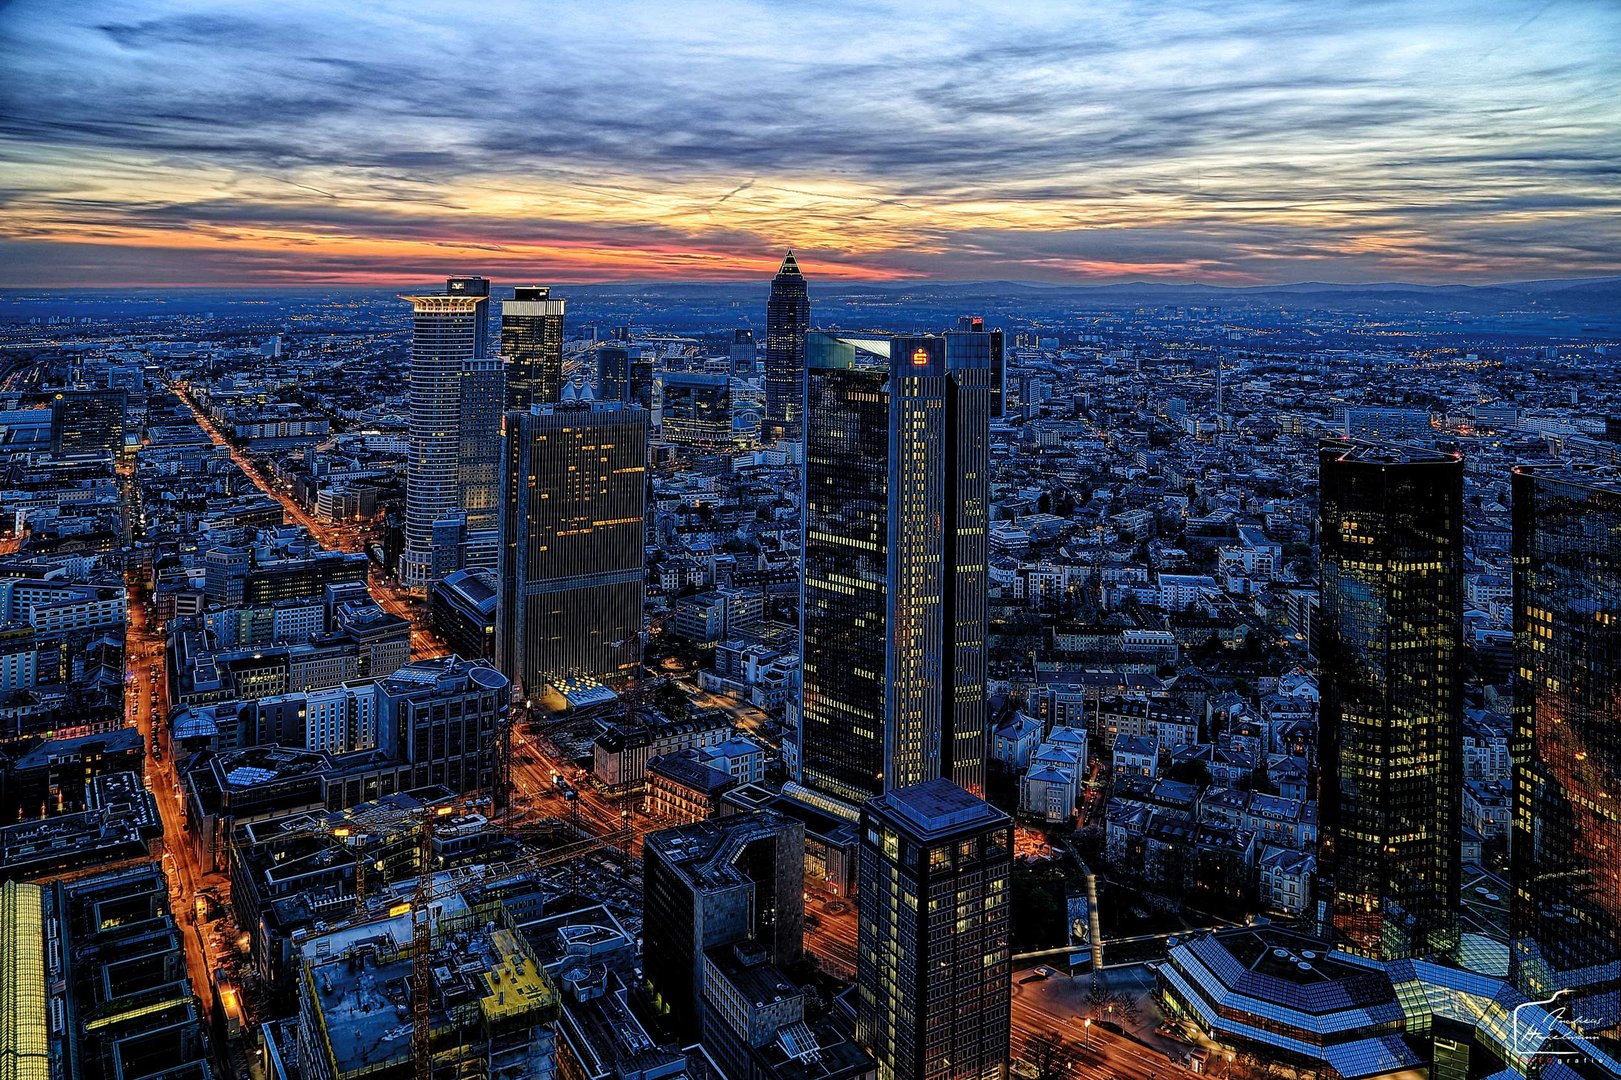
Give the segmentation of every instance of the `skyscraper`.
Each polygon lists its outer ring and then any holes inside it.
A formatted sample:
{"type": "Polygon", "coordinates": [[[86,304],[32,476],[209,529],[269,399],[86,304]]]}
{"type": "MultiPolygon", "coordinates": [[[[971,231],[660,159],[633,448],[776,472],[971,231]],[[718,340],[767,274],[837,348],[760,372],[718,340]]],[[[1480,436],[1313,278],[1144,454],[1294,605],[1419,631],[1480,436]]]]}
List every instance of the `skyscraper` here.
{"type": "MultiPolygon", "coordinates": [[[[434,525],[446,519],[463,518],[466,531],[488,530],[495,524],[495,493],[498,484],[499,426],[502,375],[500,361],[488,356],[487,304],[490,283],[480,276],[448,278],[445,295],[403,296],[414,307],[410,394],[410,448],[407,471],[406,542],[399,574],[408,587],[425,590],[436,573],[433,545],[434,525]]],[[[460,560],[440,556],[438,567],[459,565],[460,560]]]]}
{"type": "Polygon", "coordinates": [[[1445,952],[1456,943],[1459,888],[1461,793],[1461,596],[1463,464],[1456,454],[1336,441],[1323,444],[1319,459],[1321,573],[1320,854],[1319,902],[1323,925],[1338,945],[1360,955],[1389,960],[1445,952]]]}
{"type": "Polygon", "coordinates": [[[515,286],[513,299],[502,302],[501,314],[501,354],[506,364],[506,404],[508,409],[527,409],[533,403],[555,403],[561,398],[563,378],[564,298],[550,296],[547,286],[515,286]]]}
{"type": "Polygon", "coordinates": [[[715,448],[728,446],[734,438],[729,376],[696,372],[667,372],[660,377],[661,388],[660,431],[664,441],[682,445],[715,448]]]}
{"type": "Polygon", "coordinates": [[[735,375],[748,376],[754,372],[756,360],[756,347],[754,331],[748,328],[738,328],[733,331],[733,341],[729,350],[730,372],[735,375]]]}
{"type": "Polygon", "coordinates": [[[600,400],[635,404],[650,412],[652,408],[652,393],[654,381],[653,360],[639,351],[633,356],[630,347],[616,343],[601,345],[597,350],[598,372],[596,398],[600,400]]]}
{"type": "Polygon", "coordinates": [[[984,335],[984,347],[989,350],[991,369],[991,398],[990,415],[993,420],[1002,418],[1005,414],[1005,345],[1004,332],[1000,329],[986,330],[982,316],[963,316],[958,318],[956,332],[980,335],[984,335]]]}
{"type": "Polygon", "coordinates": [[[983,791],[986,723],[984,650],[987,577],[989,364],[983,350],[954,348],[946,337],[861,337],[814,331],[807,339],[807,428],[803,477],[802,698],[799,737],[799,780],[808,787],[853,804],[894,789],[945,775],[972,792],[983,791]]]}
{"type": "Polygon", "coordinates": [[[1516,982],[1533,999],[1545,1000],[1558,991],[1574,992],[1560,1001],[1595,1030],[1621,1024],[1621,468],[1546,466],[1515,469],[1512,479],[1513,509],[1514,622],[1517,672],[1514,697],[1511,933],[1516,982]]]}
{"type": "Polygon", "coordinates": [[[803,403],[806,338],[810,317],[807,283],[789,250],[772,282],[767,311],[765,370],[766,412],[764,427],[768,436],[798,438],[803,403]]]}
{"type": "Polygon", "coordinates": [[[127,392],[122,389],[77,388],[56,392],[51,403],[50,448],[52,454],[77,453],[98,453],[115,455],[123,449],[127,392]]]}
{"type": "Polygon", "coordinates": [[[863,807],[858,892],[857,995],[857,1042],[876,1059],[878,1080],[945,1080],[1003,1077],[1009,1052],[1011,994],[1009,936],[1012,821],[1007,815],[942,777],[875,798],[863,807]]]}
{"type": "Polygon", "coordinates": [[[532,695],[560,679],[581,677],[599,679],[631,669],[639,662],[643,596],[647,438],[647,414],[637,406],[578,398],[566,387],[561,403],[508,412],[496,640],[500,669],[532,695]]]}

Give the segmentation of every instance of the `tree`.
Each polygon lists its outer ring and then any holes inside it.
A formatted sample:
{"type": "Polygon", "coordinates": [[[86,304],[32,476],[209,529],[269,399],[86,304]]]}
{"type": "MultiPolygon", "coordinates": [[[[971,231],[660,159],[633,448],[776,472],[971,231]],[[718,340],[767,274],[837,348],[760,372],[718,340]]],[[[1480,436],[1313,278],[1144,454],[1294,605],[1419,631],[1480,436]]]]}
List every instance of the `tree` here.
{"type": "Polygon", "coordinates": [[[1031,1080],[1058,1080],[1068,1074],[1068,1056],[1059,1032],[1049,1030],[1031,1036],[1025,1043],[1023,1059],[1030,1069],[1031,1080]]]}

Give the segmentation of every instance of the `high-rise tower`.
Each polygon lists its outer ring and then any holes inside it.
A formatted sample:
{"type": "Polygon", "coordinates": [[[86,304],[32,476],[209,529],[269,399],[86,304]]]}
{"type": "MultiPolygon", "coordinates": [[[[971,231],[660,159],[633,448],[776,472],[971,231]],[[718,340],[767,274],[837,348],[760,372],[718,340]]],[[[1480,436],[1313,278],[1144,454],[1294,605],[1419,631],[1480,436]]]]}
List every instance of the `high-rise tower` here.
{"type": "Polygon", "coordinates": [[[546,685],[579,678],[600,679],[632,670],[639,661],[643,598],[647,435],[647,413],[637,406],[578,398],[566,387],[563,402],[508,413],[496,638],[499,667],[529,694],[540,694],[546,685]]]}
{"type": "Polygon", "coordinates": [[[445,294],[402,297],[414,307],[410,389],[410,446],[407,471],[406,544],[399,571],[406,586],[424,590],[445,567],[455,568],[462,560],[434,554],[435,525],[460,520],[462,532],[494,528],[499,476],[499,404],[503,395],[500,362],[488,355],[487,306],[490,282],[479,276],[450,277],[445,294]]]}
{"type": "Polygon", "coordinates": [[[1517,672],[1514,697],[1511,933],[1516,981],[1531,998],[1543,1001],[1562,991],[1561,1003],[1592,1032],[1621,1024],[1621,468],[1592,466],[1516,468],[1512,477],[1513,511],[1514,622],[1517,672]]]}
{"type": "Polygon", "coordinates": [[[513,299],[502,302],[501,314],[501,354],[506,364],[506,403],[508,409],[527,409],[532,404],[560,401],[563,377],[564,298],[551,296],[547,286],[515,286],[513,299]]]}
{"type": "Polygon", "coordinates": [[[807,339],[806,453],[803,472],[802,689],[798,765],[802,784],[854,805],[887,791],[943,776],[976,793],[983,791],[985,761],[985,612],[987,584],[989,359],[983,349],[956,348],[949,337],[862,337],[814,331],[807,339]]]}
{"type": "Polygon", "coordinates": [[[790,250],[773,279],[767,309],[765,372],[766,410],[763,427],[769,437],[798,438],[804,401],[805,353],[810,314],[807,284],[790,250]]]}
{"type": "Polygon", "coordinates": [[[1009,1052],[1011,995],[1010,940],[1012,821],[1006,814],[945,779],[939,778],[873,799],[863,807],[859,861],[856,1040],[875,1058],[879,1080],[992,1080],[1004,1076],[1009,1052]]]}
{"type": "Polygon", "coordinates": [[[1321,650],[1319,902],[1323,925],[1336,943],[1357,954],[1388,960],[1446,952],[1457,943],[1461,799],[1461,598],[1463,466],[1458,455],[1404,447],[1328,441],[1320,449],[1321,650]]]}

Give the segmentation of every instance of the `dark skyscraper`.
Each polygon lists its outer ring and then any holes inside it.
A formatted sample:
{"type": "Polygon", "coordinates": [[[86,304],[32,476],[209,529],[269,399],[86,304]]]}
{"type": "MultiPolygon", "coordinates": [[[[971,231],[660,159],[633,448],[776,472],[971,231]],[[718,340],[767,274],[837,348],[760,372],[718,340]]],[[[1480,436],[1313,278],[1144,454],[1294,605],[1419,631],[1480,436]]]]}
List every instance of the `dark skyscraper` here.
{"type": "Polygon", "coordinates": [[[754,331],[748,328],[738,328],[733,331],[733,341],[729,351],[730,370],[732,374],[746,376],[753,374],[756,362],[756,345],[754,331]]]}
{"type": "Polygon", "coordinates": [[[993,420],[1002,418],[1005,413],[1005,347],[1004,334],[1001,329],[986,330],[983,318],[978,316],[962,316],[957,319],[956,333],[982,335],[989,353],[991,368],[991,400],[990,415],[993,420]]]}
{"type": "Polygon", "coordinates": [[[989,365],[983,350],[955,349],[945,337],[859,337],[814,331],[807,339],[807,428],[803,478],[802,689],[798,766],[802,784],[855,805],[885,791],[945,776],[973,792],[983,791],[985,747],[985,613],[987,582],[989,365]]]}
{"type": "Polygon", "coordinates": [[[638,353],[633,356],[629,347],[619,344],[606,344],[597,348],[598,374],[596,397],[600,400],[635,404],[651,413],[654,379],[652,360],[638,353]]]}
{"type": "Polygon", "coordinates": [[[868,801],[862,812],[858,895],[857,992],[857,1041],[875,1058],[879,1080],[948,1080],[1003,1077],[1009,1052],[1011,995],[1010,948],[1012,821],[1007,815],[942,777],[868,801]]]}
{"type": "Polygon", "coordinates": [[[644,588],[644,519],[646,486],[647,414],[640,408],[619,403],[567,400],[555,405],[535,405],[528,412],[508,412],[496,639],[500,669],[533,696],[562,679],[600,679],[627,671],[638,662],[644,588]]]}
{"type": "Polygon", "coordinates": [[[715,448],[729,445],[733,438],[733,427],[729,376],[708,373],[668,372],[661,377],[660,433],[665,441],[681,445],[715,448]]]}
{"type": "Polygon", "coordinates": [[[550,296],[548,287],[532,286],[515,286],[513,299],[503,302],[501,314],[501,354],[506,364],[506,406],[510,409],[526,409],[532,404],[560,401],[563,378],[564,299],[550,296]]]}
{"type": "Polygon", "coordinates": [[[1516,469],[1513,475],[1514,622],[1517,672],[1514,700],[1512,853],[1514,894],[1510,921],[1517,983],[1534,999],[1545,1000],[1561,989],[1576,992],[1561,1001],[1592,1030],[1621,1024],[1621,468],[1548,466],[1516,469]]]}
{"type": "Polygon", "coordinates": [[[767,310],[765,371],[766,411],[763,427],[767,437],[799,437],[803,405],[806,338],[810,317],[810,305],[806,282],[790,250],[785,257],[772,283],[767,310]]]}
{"type": "Polygon", "coordinates": [[[123,448],[127,395],[124,389],[72,389],[56,393],[51,402],[50,450],[54,454],[77,453],[101,453],[117,455],[123,448]]]}
{"type": "Polygon", "coordinates": [[[1333,442],[1320,449],[1320,542],[1321,546],[1320,893],[1324,925],[1336,943],[1357,954],[1384,959],[1443,953],[1456,943],[1459,889],[1461,794],[1461,596],[1463,464],[1459,456],[1412,448],[1333,442]]]}

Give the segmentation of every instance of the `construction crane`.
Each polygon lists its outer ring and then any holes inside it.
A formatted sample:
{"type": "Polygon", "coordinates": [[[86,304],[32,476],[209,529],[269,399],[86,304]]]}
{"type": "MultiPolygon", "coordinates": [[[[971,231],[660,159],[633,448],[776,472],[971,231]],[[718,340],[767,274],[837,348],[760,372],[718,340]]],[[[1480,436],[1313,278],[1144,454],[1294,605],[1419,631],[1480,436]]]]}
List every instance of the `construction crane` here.
{"type": "MultiPolygon", "coordinates": [[[[498,863],[477,865],[436,872],[432,866],[433,839],[438,821],[456,811],[456,804],[444,803],[417,808],[410,813],[420,816],[419,845],[420,867],[415,887],[407,903],[388,909],[391,916],[410,914],[412,963],[408,982],[412,1020],[411,1047],[416,1080],[433,1080],[432,1019],[432,928],[431,907],[434,901],[465,890],[529,874],[587,856],[612,845],[616,837],[612,834],[583,838],[547,851],[537,851],[498,863]]],[[[329,934],[371,921],[370,915],[360,912],[327,928],[329,934]]],[[[628,820],[622,829],[629,830],[628,820]]]]}

